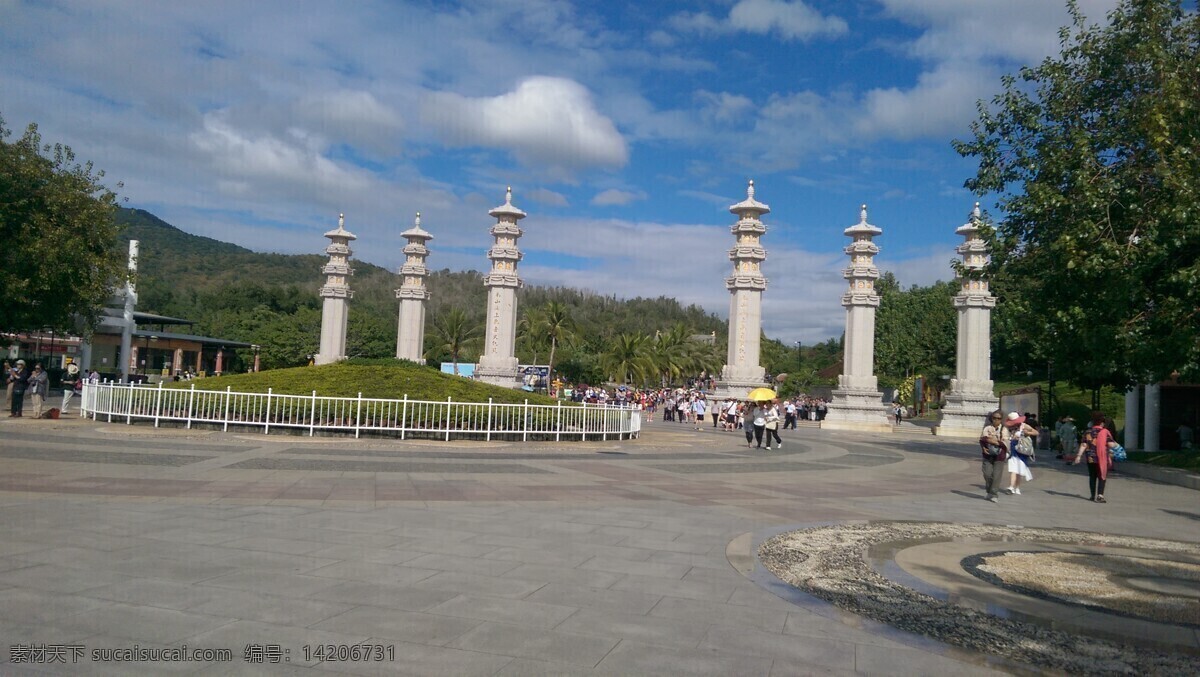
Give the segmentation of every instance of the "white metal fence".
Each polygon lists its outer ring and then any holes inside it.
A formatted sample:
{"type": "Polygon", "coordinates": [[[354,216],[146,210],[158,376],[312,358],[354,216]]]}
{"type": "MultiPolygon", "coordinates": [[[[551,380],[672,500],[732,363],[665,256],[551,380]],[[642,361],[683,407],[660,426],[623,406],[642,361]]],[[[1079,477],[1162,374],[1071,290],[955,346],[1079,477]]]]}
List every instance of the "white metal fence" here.
{"type": "Polygon", "coordinates": [[[82,393],[81,416],[110,421],[153,421],[156,428],[165,421],[191,428],[194,424],[257,428],[267,435],[273,428],[307,432],[311,437],[318,431],[353,432],[356,438],[368,433],[428,439],[579,440],[629,439],[639,435],[642,421],[638,410],[624,407],[578,404],[556,405],[512,404],[442,401],[399,400],[367,398],[345,398],[304,395],[264,394],[198,390],[193,383],[189,389],[105,382],[85,385],[82,393]]]}

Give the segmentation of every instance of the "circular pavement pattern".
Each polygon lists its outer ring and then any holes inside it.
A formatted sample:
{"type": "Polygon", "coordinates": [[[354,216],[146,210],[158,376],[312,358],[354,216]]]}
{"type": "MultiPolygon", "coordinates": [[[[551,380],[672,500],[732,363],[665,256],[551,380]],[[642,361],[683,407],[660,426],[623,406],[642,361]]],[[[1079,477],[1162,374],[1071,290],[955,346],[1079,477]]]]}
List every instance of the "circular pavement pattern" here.
{"type": "Polygon", "coordinates": [[[844,610],[958,647],[1049,670],[1081,674],[1191,674],[1200,655],[1200,635],[1182,614],[1152,615],[1145,610],[1170,597],[1183,607],[1196,603],[1194,595],[1181,598],[1175,589],[1194,590],[1193,572],[1200,570],[1200,544],[1069,530],[974,524],[889,521],[826,526],[791,531],[764,541],[757,553],[764,567],[789,585],[844,610]]]}
{"type": "Polygon", "coordinates": [[[961,562],[965,569],[982,580],[1021,593],[1125,616],[1200,628],[1200,564],[1155,558],[1076,552],[1029,552],[1001,551],[970,556],[961,562]]]}

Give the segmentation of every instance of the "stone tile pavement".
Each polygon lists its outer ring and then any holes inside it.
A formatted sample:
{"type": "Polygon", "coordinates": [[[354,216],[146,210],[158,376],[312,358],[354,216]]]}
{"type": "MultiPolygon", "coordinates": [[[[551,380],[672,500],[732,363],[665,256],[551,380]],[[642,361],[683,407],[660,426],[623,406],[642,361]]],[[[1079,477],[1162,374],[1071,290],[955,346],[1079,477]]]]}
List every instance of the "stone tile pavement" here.
{"type": "Polygon", "coordinates": [[[746,449],[742,435],[650,422],[641,440],[582,444],[454,443],[270,436],[70,421],[0,420],[0,674],[194,674],[629,675],[990,674],[1014,667],[784,600],[740,573],[726,553],[734,539],[786,527],[852,520],[903,519],[1064,527],[1200,542],[1200,505],[1196,491],[1118,475],[1110,481],[1106,505],[1088,503],[1085,472],[1041,465],[1023,495],[985,502],[973,444],[907,436],[879,437],[805,429],[787,432],[783,448],[769,453],[746,449]],[[94,650],[178,648],[228,650],[230,661],[121,662],[93,660],[94,650]],[[383,661],[338,660],[339,647],[364,643],[392,648],[383,661]],[[49,656],[82,646],[77,663],[14,663],[29,646],[49,656]]]}

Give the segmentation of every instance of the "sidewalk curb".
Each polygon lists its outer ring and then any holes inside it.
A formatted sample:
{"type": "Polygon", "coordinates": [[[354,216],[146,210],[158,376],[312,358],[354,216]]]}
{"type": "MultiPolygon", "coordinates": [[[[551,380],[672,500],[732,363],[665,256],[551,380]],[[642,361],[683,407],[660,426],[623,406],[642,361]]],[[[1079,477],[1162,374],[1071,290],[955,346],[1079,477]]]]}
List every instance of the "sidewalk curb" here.
{"type": "Polygon", "coordinates": [[[1181,469],[1169,468],[1134,462],[1118,464],[1117,469],[1122,474],[1188,488],[1194,490],[1200,490],[1200,474],[1181,469]]]}

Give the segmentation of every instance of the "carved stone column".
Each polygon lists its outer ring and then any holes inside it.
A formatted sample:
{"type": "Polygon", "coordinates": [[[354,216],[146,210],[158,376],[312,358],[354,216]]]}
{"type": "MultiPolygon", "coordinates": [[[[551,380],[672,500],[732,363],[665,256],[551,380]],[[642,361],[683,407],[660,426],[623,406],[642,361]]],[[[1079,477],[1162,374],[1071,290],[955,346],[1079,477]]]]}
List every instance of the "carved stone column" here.
{"type": "Polygon", "coordinates": [[[475,373],[475,378],[496,385],[518,389],[522,384],[518,372],[518,362],[515,356],[515,333],[517,321],[517,305],[516,292],[523,284],[517,272],[517,264],[523,257],[516,242],[524,232],[518,226],[518,220],[526,217],[526,213],[512,205],[512,189],[508,187],[505,204],[488,211],[498,221],[490,230],[495,242],[487,254],[493,265],[490,272],[483,280],[488,292],[487,324],[484,351],[475,373]]]}
{"type": "Polygon", "coordinates": [[[352,252],[348,243],[357,237],[344,229],[344,214],[339,214],[338,228],[323,234],[332,241],[325,250],[330,256],[329,262],[321,269],[328,276],[325,285],[320,288],[319,295],[323,298],[321,331],[319,351],[314,360],[315,364],[320,365],[345,359],[346,335],[348,319],[348,302],[354,295],[348,284],[348,278],[354,274],[347,261],[352,252]]]}
{"type": "Polygon", "coordinates": [[[399,272],[403,278],[401,288],[394,290],[399,301],[399,312],[396,357],[424,364],[425,305],[431,294],[425,286],[425,278],[428,273],[424,262],[429,253],[426,243],[434,237],[421,228],[421,219],[418,211],[414,227],[402,233],[409,243],[403,248],[406,259],[399,272]]]}
{"type": "Polygon", "coordinates": [[[874,347],[875,313],[881,299],[873,287],[880,274],[872,259],[880,250],[872,239],[882,233],[881,229],[867,222],[867,207],[863,204],[860,214],[860,222],[846,229],[843,234],[852,238],[852,243],[843,250],[850,257],[851,266],[843,270],[843,275],[849,282],[849,288],[842,298],[842,304],[846,309],[843,374],[839,376],[838,388],[834,389],[827,416],[821,428],[890,431],[887,409],[874,374],[873,353],[874,347]]]}
{"type": "Polygon", "coordinates": [[[990,376],[990,313],[997,303],[983,275],[988,259],[988,247],[979,234],[982,223],[978,202],[966,222],[955,231],[965,239],[955,250],[962,256],[961,272],[959,276],[961,287],[953,302],[958,314],[956,365],[956,376],[951,382],[935,433],[940,436],[951,436],[977,439],[985,423],[986,415],[999,407],[990,376]]]}
{"type": "Polygon", "coordinates": [[[729,250],[729,258],[733,263],[733,274],[725,280],[730,293],[727,361],[715,386],[714,396],[718,398],[731,397],[743,400],[750,390],[765,386],[765,370],[760,363],[760,352],[762,295],[767,286],[767,280],[762,273],[761,266],[767,255],[760,241],[767,229],[760,217],[770,212],[769,206],[756,200],[754,182],[749,180],[746,200],[729,207],[729,211],[739,218],[730,229],[735,238],[735,247],[729,250]]]}

